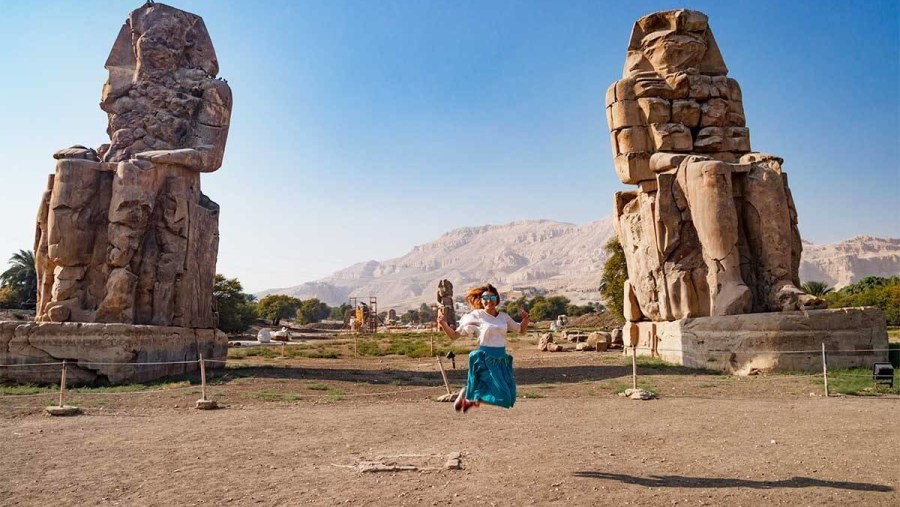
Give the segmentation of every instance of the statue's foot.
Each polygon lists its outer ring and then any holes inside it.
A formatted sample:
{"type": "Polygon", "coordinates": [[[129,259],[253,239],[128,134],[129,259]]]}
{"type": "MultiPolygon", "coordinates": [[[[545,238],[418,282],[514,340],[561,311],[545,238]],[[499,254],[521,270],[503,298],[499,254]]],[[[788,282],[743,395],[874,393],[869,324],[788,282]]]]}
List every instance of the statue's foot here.
{"type": "Polygon", "coordinates": [[[791,283],[785,283],[773,289],[772,300],[777,310],[784,311],[794,311],[823,309],[827,307],[827,303],[823,299],[809,294],[805,292],[791,283]]]}
{"type": "Polygon", "coordinates": [[[711,315],[718,316],[743,314],[750,311],[752,299],[752,294],[748,286],[742,283],[725,283],[724,285],[714,297],[711,315]]]}

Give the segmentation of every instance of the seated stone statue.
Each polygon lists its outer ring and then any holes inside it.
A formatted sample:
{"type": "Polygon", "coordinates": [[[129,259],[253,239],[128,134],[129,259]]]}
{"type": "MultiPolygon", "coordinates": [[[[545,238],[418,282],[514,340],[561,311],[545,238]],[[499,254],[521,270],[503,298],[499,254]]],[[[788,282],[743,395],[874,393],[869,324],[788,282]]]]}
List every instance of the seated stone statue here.
{"type": "Polygon", "coordinates": [[[608,88],[606,103],[616,170],[622,183],[637,184],[639,190],[615,194],[616,232],[625,251],[629,275],[625,286],[626,320],[663,321],[694,317],[823,308],[824,302],[799,290],[798,273],[801,249],[796,211],[782,166],[783,160],[777,156],[751,152],[739,84],[730,77],[704,14],[695,11],[677,10],[653,13],[638,20],[633,29],[622,79],[608,88]]]}
{"type": "Polygon", "coordinates": [[[436,293],[436,301],[439,307],[442,308],[444,317],[449,326],[454,327],[456,323],[454,302],[453,299],[453,285],[449,280],[441,279],[438,285],[438,289],[436,293]]]}
{"type": "Polygon", "coordinates": [[[39,280],[37,321],[113,322],[206,328],[215,327],[217,318],[212,294],[218,243],[218,206],[201,193],[199,173],[216,171],[222,164],[232,105],[231,90],[225,81],[216,79],[218,64],[210,37],[200,17],[168,6],[150,2],[130,13],[117,38],[105,66],[110,75],[102,91],[101,108],[108,113],[110,143],[95,150],[78,146],[56,152],[56,173],[52,175],[38,214],[35,252],[39,280]]]}

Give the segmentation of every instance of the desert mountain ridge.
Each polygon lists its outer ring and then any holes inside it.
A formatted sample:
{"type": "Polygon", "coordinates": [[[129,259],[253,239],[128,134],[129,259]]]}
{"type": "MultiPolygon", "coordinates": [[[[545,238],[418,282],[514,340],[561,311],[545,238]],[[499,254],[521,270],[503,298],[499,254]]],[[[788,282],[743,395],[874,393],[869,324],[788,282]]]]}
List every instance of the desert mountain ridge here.
{"type": "MultiPolygon", "coordinates": [[[[601,300],[598,289],[606,256],[603,246],[614,233],[613,217],[609,216],[581,226],[549,220],[518,221],[507,224],[457,228],[444,234],[434,241],[416,246],[404,256],[383,261],[372,260],[355,264],[325,278],[291,287],[265,290],[256,294],[259,298],[269,294],[285,294],[304,299],[315,297],[331,305],[346,303],[352,295],[366,299],[371,295],[377,296],[380,310],[391,308],[403,309],[433,302],[438,281],[446,278],[453,282],[456,295],[461,295],[470,287],[490,281],[502,292],[514,290],[537,291],[551,295],[562,295],[578,303],[601,300]]],[[[868,275],[889,276],[900,274],[900,238],[880,238],[869,236],[859,236],[837,243],[818,245],[804,241],[800,272],[800,280],[821,280],[833,286],[841,287],[868,275]]]]}

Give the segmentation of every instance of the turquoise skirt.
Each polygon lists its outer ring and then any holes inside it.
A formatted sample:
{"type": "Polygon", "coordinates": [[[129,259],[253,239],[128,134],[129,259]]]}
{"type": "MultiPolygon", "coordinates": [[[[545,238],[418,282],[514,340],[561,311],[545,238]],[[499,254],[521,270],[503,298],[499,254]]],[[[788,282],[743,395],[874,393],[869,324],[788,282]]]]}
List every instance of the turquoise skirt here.
{"type": "Polygon", "coordinates": [[[482,346],[469,354],[469,365],[465,399],[475,402],[482,402],[507,408],[511,408],[515,404],[516,394],[516,386],[512,367],[513,357],[506,353],[506,347],[491,347],[482,346]]]}

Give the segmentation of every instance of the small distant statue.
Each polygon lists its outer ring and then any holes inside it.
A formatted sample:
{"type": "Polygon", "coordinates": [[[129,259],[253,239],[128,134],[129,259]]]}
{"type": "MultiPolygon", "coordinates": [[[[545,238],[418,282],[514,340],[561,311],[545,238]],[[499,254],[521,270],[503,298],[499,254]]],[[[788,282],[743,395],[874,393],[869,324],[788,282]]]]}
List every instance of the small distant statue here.
{"type": "Polygon", "coordinates": [[[395,309],[390,309],[388,312],[388,323],[393,324],[397,322],[398,318],[397,319],[397,314],[395,309]]]}
{"type": "Polygon", "coordinates": [[[442,309],[444,317],[447,323],[451,328],[455,328],[456,322],[453,295],[453,284],[448,280],[444,279],[439,282],[436,297],[437,302],[440,308],[442,309]]]}

